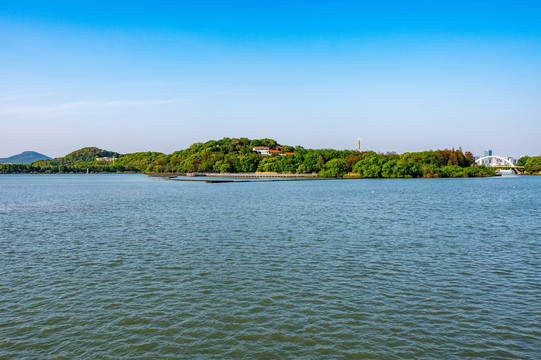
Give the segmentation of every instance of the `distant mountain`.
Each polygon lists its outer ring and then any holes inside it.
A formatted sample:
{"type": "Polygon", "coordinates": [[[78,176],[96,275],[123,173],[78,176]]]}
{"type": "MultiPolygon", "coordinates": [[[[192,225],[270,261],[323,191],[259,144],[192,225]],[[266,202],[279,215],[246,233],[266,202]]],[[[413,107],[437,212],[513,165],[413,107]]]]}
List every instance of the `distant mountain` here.
{"type": "Polygon", "coordinates": [[[7,164],[7,163],[18,164],[29,164],[36,161],[41,160],[50,160],[51,158],[45,155],[32,151],[24,151],[23,153],[6,158],[0,158],[0,163],[7,164]]]}

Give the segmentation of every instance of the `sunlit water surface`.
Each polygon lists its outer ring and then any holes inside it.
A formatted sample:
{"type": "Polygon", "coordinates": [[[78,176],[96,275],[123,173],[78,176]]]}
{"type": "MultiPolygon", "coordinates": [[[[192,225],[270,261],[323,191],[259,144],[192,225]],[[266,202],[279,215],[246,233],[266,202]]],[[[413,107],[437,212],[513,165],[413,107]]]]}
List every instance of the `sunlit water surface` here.
{"type": "Polygon", "coordinates": [[[0,186],[0,358],[70,359],[211,358],[280,359],[296,358],[461,359],[535,359],[541,352],[541,177],[514,176],[485,179],[437,179],[264,182],[213,184],[168,181],[140,175],[1,175],[0,186]]]}

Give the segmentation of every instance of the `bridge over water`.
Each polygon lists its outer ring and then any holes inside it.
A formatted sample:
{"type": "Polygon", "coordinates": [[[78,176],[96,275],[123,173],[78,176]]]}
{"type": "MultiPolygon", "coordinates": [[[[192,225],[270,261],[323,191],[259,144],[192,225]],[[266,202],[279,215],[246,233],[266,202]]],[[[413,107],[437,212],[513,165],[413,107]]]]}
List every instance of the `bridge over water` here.
{"type": "Polygon", "coordinates": [[[523,166],[517,166],[507,159],[499,156],[495,156],[491,155],[492,156],[485,156],[480,158],[475,161],[475,165],[481,165],[483,164],[487,166],[499,169],[510,169],[516,174],[521,174],[525,171],[523,166]]]}

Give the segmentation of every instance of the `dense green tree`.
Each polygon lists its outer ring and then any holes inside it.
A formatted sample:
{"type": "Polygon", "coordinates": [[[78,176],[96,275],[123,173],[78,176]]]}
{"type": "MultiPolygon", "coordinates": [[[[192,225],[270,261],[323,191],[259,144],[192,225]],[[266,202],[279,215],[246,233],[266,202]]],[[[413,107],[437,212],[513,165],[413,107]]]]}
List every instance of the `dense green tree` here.
{"type": "Polygon", "coordinates": [[[324,169],[317,175],[323,177],[340,178],[344,176],[347,172],[347,165],[346,160],[340,158],[336,158],[330,160],[325,164],[324,169]]]}
{"type": "Polygon", "coordinates": [[[298,174],[304,174],[308,173],[308,171],[305,165],[303,164],[305,163],[302,163],[297,167],[296,172],[298,174]]]}
{"type": "Polygon", "coordinates": [[[517,165],[520,166],[524,166],[524,170],[528,173],[532,174],[534,173],[535,174],[541,171],[541,156],[530,157],[526,156],[528,157],[522,157],[517,161],[517,165]]]}
{"type": "Polygon", "coordinates": [[[529,156],[524,156],[522,157],[517,161],[516,165],[519,166],[525,166],[527,162],[530,158],[529,156]]]}
{"type": "Polygon", "coordinates": [[[241,172],[246,173],[252,173],[256,171],[259,163],[259,157],[256,155],[246,155],[239,158],[239,167],[241,172]]]}
{"type": "Polygon", "coordinates": [[[220,173],[227,173],[231,172],[231,168],[232,168],[230,163],[228,162],[224,162],[220,167],[220,173]]]}

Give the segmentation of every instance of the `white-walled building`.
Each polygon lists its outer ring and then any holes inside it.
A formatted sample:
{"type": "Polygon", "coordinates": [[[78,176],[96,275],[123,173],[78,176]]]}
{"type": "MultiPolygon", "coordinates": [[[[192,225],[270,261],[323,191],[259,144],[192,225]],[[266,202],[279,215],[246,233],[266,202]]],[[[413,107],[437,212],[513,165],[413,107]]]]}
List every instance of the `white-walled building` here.
{"type": "Polygon", "coordinates": [[[257,152],[261,155],[270,155],[270,151],[269,147],[261,146],[256,146],[251,149],[255,152],[257,152]]]}

